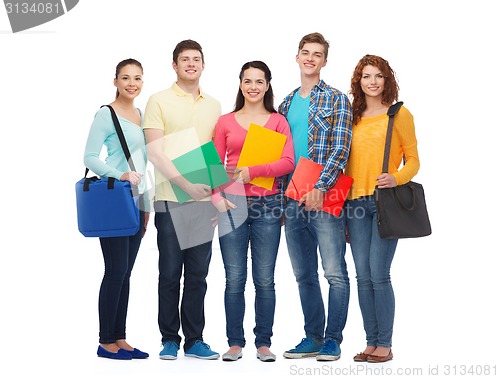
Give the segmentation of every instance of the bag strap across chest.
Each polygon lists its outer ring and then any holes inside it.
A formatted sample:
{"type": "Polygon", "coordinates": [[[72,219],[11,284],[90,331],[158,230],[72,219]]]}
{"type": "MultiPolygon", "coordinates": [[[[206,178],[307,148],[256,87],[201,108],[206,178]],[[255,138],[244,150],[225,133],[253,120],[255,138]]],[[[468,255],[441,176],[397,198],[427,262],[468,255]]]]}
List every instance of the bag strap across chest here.
{"type": "Polygon", "coordinates": [[[388,173],[388,167],[390,151],[390,147],[391,143],[393,127],[394,122],[394,118],[396,114],[404,103],[401,101],[390,106],[386,114],[389,116],[388,126],[385,144],[383,165],[382,169],[382,173],[388,173]]]}

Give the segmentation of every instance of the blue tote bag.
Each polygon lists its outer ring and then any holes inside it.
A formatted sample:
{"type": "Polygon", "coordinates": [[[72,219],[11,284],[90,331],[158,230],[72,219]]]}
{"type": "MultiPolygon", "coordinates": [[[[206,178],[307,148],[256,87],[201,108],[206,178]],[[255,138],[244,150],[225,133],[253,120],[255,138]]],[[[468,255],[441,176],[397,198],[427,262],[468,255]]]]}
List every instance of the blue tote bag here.
{"type": "MultiPolygon", "coordinates": [[[[95,177],[86,178],[90,169],[86,168],[84,177],[75,184],[76,195],[78,230],[86,237],[116,237],[136,235],[140,226],[140,216],[138,202],[139,197],[137,187],[133,186],[127,181],[121,181],[114,178],[100,177],[95,177]]],[[[132,171],[135,171],[129,150],[116,114],[111,106],[106,106],[110,108],[114,124],[123,149],[132,171]]]]}

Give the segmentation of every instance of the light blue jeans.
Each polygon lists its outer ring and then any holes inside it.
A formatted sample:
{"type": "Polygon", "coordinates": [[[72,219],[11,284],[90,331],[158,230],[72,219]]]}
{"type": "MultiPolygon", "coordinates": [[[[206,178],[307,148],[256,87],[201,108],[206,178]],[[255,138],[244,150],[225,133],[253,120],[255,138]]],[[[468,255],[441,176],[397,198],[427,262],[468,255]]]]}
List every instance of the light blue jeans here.
{"type": "Polygon", "coordinates": [[[391,265],[395,252],[398,240],[381,239],[378,233],[376,215],[376,206],[373,196],[366,196],[358,199],[347,201],[346,209],[348,233],[356,271],[359,303],[366,335],[367,345],[374,346],[391,347],[395,309],[395,299],[390,274],[391,265]]]}
{"type": "Polygon", "coordinates": [[[346,247],[344,215],[337,217],[325,212],[309,212],[304,210],[304,206],[299,207],[298,202],[292,199],[287,199],[287,205],[285,211],[285,232],[288,249],[294,274],[298,285],[301,304],[305,322],[304,328],[307,337],[322,345],[325,339],[331,339],[340,344],[343,339],[342,333],[346,323],[350,293],[348,273],[345,258],[346,247]],[[325,331],[325,310],[318,275],[318,246],[325,278],[327,279],[329,285],[328,300],[328,314],[325,331]]]}
{"type": "Polygon", "coordinates": [[[219,241],[225,270],[226,282],[224,301],[226,317],[226,330],[229,346],[245,346],[245,341],[243,324],[245,309],[245,298],[244,294],[247,276],[248,247],[250,243],[252,266],[252,276],[255,289],[255,325],[254,330],[256,347],[271,346],[276,301],[274,275],[277,256],[281,233],[281,220],[282,216],[281,201],[281,194],[266,196],[235,196],[227,195],[228,199],[237,204],[238,208],[230,210],[228,214],[223,213],[219,214],[219,241]]]}

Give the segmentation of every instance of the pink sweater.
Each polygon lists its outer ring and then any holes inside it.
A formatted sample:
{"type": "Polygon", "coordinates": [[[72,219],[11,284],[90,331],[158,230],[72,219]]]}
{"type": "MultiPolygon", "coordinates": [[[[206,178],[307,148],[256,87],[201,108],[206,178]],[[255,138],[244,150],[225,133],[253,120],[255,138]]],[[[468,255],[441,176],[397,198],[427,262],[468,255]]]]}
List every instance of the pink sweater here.
{"type": "MultiPolygon", "coordinates": [[[[233,172],[237,165],[247,132],[248,131],[238,124],[233,112],[220,116],[216,125],[213,140],[216,148],[230,178],[233,178],[233,172]]],[[[268,121],[264,126],[268,129],[281,133],[287,136],[281,158],[277,161],[267,164],[249,167],[249,171],[251,179],[258,177],[278,177],[292,172],[294,168],[294,154],[292,137],[289,125],[285,117],[278,113],[272,113],[268,121]]],[[[232,181],[214,190],[212,201],[216,203],[221,200],[220,189],[229,194],[252,196],[265,196],[278,193],[278,188],[276,179],[274,182],[273,189],[269,190],[249,183],[245,185],[232,181]]]]}

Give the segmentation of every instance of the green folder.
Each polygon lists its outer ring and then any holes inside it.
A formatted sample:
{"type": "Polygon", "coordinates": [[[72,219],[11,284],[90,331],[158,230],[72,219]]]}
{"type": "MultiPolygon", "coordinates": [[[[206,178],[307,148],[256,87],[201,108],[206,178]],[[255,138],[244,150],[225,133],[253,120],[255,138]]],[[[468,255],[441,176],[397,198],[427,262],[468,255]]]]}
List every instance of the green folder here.
{"type": "MultiPolygon", "coordinates": [[[[217,151],[212,141],[201,146],[186,153],[172,160],[173,163],[182,176],[192,183],[200,183],[208,185],[213,189],[221,185],[226,183],[230,180],[220,159],[217,151]]],[[[185,202],[191,199],[190,195],[185,192],[178,186],[172,183],[172,187],[179,203],[185,202]]]]}

